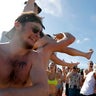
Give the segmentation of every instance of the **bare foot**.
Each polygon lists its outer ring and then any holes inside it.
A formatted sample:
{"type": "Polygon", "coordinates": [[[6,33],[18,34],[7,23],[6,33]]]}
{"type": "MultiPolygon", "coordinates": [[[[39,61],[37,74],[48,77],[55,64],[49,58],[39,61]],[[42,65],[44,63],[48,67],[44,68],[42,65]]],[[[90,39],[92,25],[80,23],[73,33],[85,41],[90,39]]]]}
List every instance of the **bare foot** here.
{"type": "Polygon", "coordinates": [[[94,49],[89,49],[89,53],[88,51],[86,58],[89,59],[90,59],[94,51],[92,50],[94,49]]]}

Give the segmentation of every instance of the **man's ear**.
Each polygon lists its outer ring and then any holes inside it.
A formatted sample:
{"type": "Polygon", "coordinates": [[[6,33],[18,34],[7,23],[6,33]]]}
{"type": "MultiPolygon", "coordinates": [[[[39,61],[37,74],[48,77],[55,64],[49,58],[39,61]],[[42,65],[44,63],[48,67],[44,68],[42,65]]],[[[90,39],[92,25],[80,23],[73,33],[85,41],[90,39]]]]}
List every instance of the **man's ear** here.
{"type": "Polygon", "coordinates": [[[21,28],[21,23],[17,21],[15,21],[14,25],[17,31],[18,30],[21,28]]]}

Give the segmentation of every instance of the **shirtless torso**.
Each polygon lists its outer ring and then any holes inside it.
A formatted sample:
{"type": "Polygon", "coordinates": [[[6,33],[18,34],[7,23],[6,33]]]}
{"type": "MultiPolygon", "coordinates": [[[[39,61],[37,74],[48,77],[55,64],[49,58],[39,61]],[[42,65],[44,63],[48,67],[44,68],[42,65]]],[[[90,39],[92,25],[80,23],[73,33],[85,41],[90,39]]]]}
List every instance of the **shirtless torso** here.
{"type": "Polygon", "coordinates": [[[11,86],[11,87],[15,86],[13,87],[24,87],[27,83],[28,80],[29,82],[29,75],[32,64],[31,62],[33,61],[29,59],[30,55],[28,52],[26,55],[22,56],[17,56],[13,58],[9,57],[8,51],[6,54],[6,51],[2,50],[2,48],[0,48],[0,66],[3,66],[1,67],[0,68],[0,78],[1,76],[0,81],[0,88],[3,88],[11,86]]]}

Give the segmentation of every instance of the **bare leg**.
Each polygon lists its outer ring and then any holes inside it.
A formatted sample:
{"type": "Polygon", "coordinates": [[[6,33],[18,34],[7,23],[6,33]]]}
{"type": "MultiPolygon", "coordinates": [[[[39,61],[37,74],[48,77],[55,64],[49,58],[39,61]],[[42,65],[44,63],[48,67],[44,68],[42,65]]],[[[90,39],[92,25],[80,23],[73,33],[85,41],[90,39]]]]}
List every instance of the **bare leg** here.
{"type": "Polygon", "coordinates": [[[63,51],[61,51],[62,53],[66,53],[72,56],[81,56],[87,58],[85,59],[90,59],[93,52],[92,48],[91,50],[90,48],[88,52],[83,52],[73,48],[67,47],[61,50],[63,51]]]}
{"type": "Polygon", "coordinates": [[[50,58],[53,62],[56,62],[54,63],[62,66],[66,66],[71,67],[76,66],[80,63],[79,62],[73,63],[74,62],[68,63],[70,62],[65,62],[65,61],[60,59],[54,54],[52,54],[50,58]]]}

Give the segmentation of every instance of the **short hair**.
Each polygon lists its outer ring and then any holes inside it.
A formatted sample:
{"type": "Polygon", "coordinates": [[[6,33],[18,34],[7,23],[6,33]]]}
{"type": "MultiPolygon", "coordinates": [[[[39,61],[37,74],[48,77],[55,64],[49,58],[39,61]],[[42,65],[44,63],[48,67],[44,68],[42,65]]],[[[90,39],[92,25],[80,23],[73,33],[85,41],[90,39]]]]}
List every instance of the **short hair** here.
{"type": "MultiPolygon", "coordinates": [[[[14,21],[17,21],[21,23],[23,25],[28,22],[35,22],[39,23],[42,27],[44,30],[45,28],[42,22],[42,17],[40,17],[34,13],[32,12],[24,12],[14,21]]],[[[10,31],[5,34],[5,35],[7,38],[12,39],[13,35],[14,35],[15,27],[13,27],[10,31]]],[[[41,32],[40,37],[42,35],[43,38],[44,34],[42,33],[41,32]]]]}
{"type": "Polygon", "coordinates": [[[42,22],[42,17],[39,16],[32,12],[24,12],[14,21],[17,21],[21,23],[22,24],[24,24],[28,22],[36,22],[41,24],[39,25],[43,26],[41,27],[45,29],[45,28],[42,22]]]}
{"type": "Polygon", "coordinates": [[[89,61],[88,64],[89,65],[93,65],[94,64],[93,61],[89,61]]]}
{"type": "Polygon", "coordinates": [[[77,66],[73,66],[73,69],[77,69],[77,66]]]}

